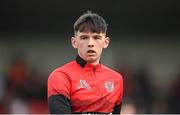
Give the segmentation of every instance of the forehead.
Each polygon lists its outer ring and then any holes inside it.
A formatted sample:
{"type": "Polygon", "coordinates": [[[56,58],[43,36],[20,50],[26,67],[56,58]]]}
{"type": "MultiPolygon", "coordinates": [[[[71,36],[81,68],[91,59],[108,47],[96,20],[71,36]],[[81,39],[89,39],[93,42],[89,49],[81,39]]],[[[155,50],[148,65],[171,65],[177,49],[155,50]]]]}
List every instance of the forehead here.
{"type": "Polygon", "coordinates": [[[78,31],[76,34],[76,36],[85,36],[83,35],[90,36],[98,36],[105,37],[105,33],[99,32],[101,33],[88,32],[82,32],[78,31]]]}

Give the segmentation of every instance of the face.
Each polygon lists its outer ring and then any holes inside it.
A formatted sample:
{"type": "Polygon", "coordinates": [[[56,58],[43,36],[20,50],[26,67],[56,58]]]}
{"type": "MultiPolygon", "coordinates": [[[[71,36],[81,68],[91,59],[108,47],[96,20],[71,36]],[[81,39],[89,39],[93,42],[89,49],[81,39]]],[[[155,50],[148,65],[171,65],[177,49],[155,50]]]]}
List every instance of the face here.
{"type": "Polygon", "coordinates": [[[84,32],[80,32],[78,31],[75,36],[76,37],[72,37],[71,42],[72,42],[72,46],[78,50],[78,53],[82,59],[83,58],[87,63],[90,63],[94,65],[98,64],[100,59],[100,57],[102,53],[103,48],[107,48],[109,43],[109,39],[110,38],[106,37],[105,33],[94,33],[90,32],[86,33],[84,32]]]}

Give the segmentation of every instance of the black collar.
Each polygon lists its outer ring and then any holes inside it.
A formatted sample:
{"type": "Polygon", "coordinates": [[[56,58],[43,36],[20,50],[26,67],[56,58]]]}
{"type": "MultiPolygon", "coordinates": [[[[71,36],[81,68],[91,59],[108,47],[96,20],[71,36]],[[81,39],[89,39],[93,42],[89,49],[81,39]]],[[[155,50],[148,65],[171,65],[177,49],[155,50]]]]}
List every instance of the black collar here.
{"type": "Polygon", "coordinates": [[[87,62],[78,55],[76,58],[76,62],[83,68],[84,68],[87,62]]]}

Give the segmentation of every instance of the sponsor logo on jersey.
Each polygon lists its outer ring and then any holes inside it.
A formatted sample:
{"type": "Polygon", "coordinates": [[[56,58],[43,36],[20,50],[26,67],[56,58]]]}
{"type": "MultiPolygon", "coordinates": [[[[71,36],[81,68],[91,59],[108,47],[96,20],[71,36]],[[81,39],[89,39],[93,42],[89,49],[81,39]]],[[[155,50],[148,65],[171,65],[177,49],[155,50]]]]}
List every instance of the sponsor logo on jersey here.
{"type": "Polygon", "coordinates": [[[112,92],[114,91],[114,83],[112,82],[105,82],[104,85],[107,91],[111,93],[112,92]]]}
{"type": "Polygon", "coordinates": [[[77,89],[85,88],[86,89],[91,89],[91,88],[88,83],[84,80],[80,79],[79,82],[78,86],[77,84],[77,89]]]}

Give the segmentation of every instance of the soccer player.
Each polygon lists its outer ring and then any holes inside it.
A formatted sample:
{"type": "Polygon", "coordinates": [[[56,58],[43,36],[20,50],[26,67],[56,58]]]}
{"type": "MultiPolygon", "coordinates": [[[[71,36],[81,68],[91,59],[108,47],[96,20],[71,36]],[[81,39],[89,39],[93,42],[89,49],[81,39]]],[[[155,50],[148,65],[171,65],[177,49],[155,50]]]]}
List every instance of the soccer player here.
{"type": "Polygon", "coordinates": [[[69,113],[67,114],[76,113],[82,114],[91,113],[95,114],[102,113],[113,113],[117,114],[120,113],[121,106],[122,102],[123,90],[123,80],[121,75],[111,69],[100,63],[100,60],[103,49],[107,48],[110,42],[110,38],[106,36],[107,25],[105,21],[102,17],[95,13],[87,12],[78,18],[74,25],[74,35],[71,39],[72,46],[76,49],[78,53],[76,59],[54,70],[50,75],[48,79],[48,104],[50,113],[54,114],[69,113]]]}

